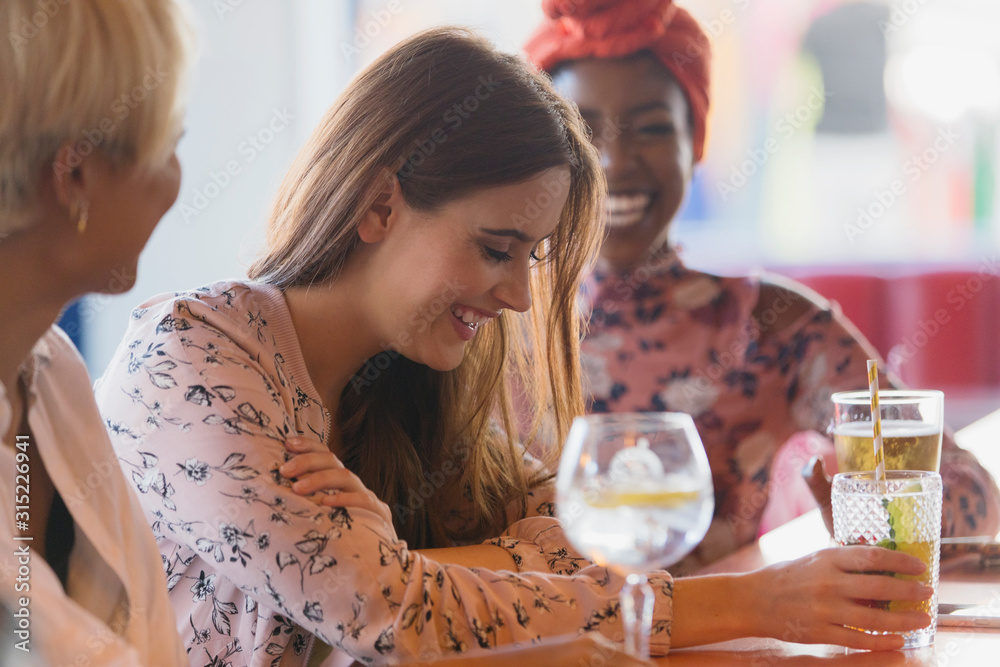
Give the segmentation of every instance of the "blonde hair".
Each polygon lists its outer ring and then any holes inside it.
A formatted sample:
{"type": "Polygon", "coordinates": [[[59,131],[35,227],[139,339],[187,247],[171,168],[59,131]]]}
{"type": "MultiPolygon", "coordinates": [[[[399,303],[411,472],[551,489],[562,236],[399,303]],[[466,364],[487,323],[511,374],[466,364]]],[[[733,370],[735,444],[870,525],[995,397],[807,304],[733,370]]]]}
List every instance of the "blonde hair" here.
{"type": "Polygon", "coordinates": [[[508,508],[523,506],[528,488],[550,475],[525,476],[518,445],[518,431],[526,432],[528,447],[541,440],[561,444],[573,417],[583,412],[578,347],[580,324],[575,297],[580,280],[595,256],[601,232],[599,212],[604,190],[603,174],[580,114],[556,94],[549,80],[518,57],[496,51],[489,42],[462,28],[439,28],[423,32],[391,48],[351,83],[325,116],[287,174],[272,212],[264,254],[250,269],[250,277],[284,288],[334,281],[358,242],[357,226],[383,189],[385,170],[396,173],[408,206],[427,213],[476,190],[525,181],[553,167],[569,167],[569,196],[556,229],[544,247],[544,259],[531,271],[532,310],[522,314],[505,311],[495,323],[480,330],[457,369],[442,373],[399,356],[386,365],[388,352],[374,359],[379,369],[373,381],[351,382],[341,396],[338,414],[343,461],[392,508],[397,531],[414,548],[480,539],[504,527],[508,508]],[[460,494],[472,503],[471,529],[461,534],[447,531],[444,520],[460,494]],[[519,429],[515,399],[535,411],[526,429],[519,429]]]}
{"type": "Polygon", "coordinates": [[[186,79],[194,44],[187,7],[182,0],[4,0],[0,7],[0,227],[0,237],[25,226],[27,214],[35,199],[39,176],[66,142],[74,144],[70,160],[81,160],[97,149],[120,165],[156,166],[168,160],[181,127],[186,79]]]}

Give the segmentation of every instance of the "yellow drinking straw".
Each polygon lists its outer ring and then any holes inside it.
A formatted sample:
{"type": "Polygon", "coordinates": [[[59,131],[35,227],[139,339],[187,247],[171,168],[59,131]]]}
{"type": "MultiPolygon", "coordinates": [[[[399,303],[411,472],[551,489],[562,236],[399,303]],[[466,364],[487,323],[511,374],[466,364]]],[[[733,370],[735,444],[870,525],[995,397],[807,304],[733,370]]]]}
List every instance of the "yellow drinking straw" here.
{"type": "Polygon", "coordinates": [[[878,369],[876,360],[870,359],[867,363],[871,407],[873,426],[873,442],[876,467],[875,473],[878,484],[879,492],[883,494],[887,493],[886,486],[883,445],[878,394],[878,369]]]}

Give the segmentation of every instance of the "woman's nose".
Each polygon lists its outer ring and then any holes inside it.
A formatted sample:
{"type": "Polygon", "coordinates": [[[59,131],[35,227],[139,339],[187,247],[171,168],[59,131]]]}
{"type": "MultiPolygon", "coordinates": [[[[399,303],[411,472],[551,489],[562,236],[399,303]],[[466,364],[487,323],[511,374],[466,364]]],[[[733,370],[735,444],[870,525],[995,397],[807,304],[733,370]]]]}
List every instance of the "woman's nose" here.
{"type": "Polygon", "coordinates": [[[619,133],[615,135],[602,137],[594,142],[600,154],[601,165],[609,182],[616,176],[623,176],[631,169],[634,163],[634,158],[624,137],[619,133]]]}
{"type": "Polygon", "coordinates": [[[501,283],[499,283],[494,293],[496,297],[503,303],[503,307],[518,312],[525,312],[530,309],[532,302],[530,287],[530,276],[529,269],[527,265],[511,269],[505,276],[501,283]]]}

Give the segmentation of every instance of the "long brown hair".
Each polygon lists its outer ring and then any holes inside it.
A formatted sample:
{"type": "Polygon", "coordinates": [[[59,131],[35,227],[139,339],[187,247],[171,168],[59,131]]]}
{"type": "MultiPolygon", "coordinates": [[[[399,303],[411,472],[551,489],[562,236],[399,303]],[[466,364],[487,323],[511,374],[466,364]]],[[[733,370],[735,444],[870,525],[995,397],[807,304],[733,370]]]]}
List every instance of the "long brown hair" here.
{"type": "Polygon", "coordinates": [[[284,288],[334,281],[358,242],[358,222],[375,203],[384,181],[380,174],[396,172],[408,206],[426,213],[480,189],[522,182],[556,166],[570,168],[569,196],[556,229],[543,250],[545,257],[531,272],[532,310],[522,314],[505,311],[495,322],[479,331],[458,368],[446,373],[385,353],[368,362],[380,366],[371,381],[349,383],[341,396],[337,419],[344,463],[392,508],[398,534],[413,548],[444,545],[496,535],[508,519],[508,510],[523,510],[526,491],[544,475],[525,475],[517,442],[520,431],[528,444],[561,444],[573,417],[583,412],[578,350],[580,331],[575,292],[599,245],[603,176],[580,115],[554,92],[549,80],[518,57],[497,51],[488,41],[462,28],[439,28],[423,32],[393,47],[353,80],[325,116],[286,176],[271,216],[264,255],[252,266],[249,277],[284,288]],[[470,528],[460,534],[446,530],[446,518],[462,495],[471,509],[470,528]],[[530,424],[518,424],[514,394],[519,405],[531,406],[530,424]]]}

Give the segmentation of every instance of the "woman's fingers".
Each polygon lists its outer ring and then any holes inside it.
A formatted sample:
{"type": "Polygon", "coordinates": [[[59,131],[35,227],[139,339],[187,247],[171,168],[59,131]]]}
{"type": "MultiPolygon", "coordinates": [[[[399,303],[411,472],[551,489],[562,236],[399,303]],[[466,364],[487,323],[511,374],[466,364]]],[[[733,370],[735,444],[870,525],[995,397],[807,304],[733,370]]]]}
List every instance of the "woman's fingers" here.
{"type": "Polygon", "coordinates": [[[836,554],[834,562],[842,570],[846,572],[890,572],[911,575],[919,575],[926,571],[927,565],[917,557],[897,551],[879,547],[858,545],[837,548],[833,549],[836,554]]]}
{"type": "Polygon", "coordinates": [[[290,488],[297,494],[310,497],[318,505],[332,507],[363,508],[375,513],[388,523],[392,524],[392,516],[388,506],[366,487],[356,475],[337,462],[340,467],[329,467],[329,458],[335,458],[331,453],[325,454],[301,454],[288,463],[299,462],[303,470],[316,470],[312,472],[300,472],[296,466],[291,469],[295,472],[289,473],[286,469],[287,464],[280,469],[283,475],[297,478],[290,488]]]}
{"type": "Polygon", "coordinates": [[[764,630],[771,636],[804,643],[829,643],[869,650],[885,650],[901,648],[902,640],[899,635],[871,635],[852,628],[862,628],[877,632],[901,633],[927,627],[930,622],[929,614],[915,610],[932,597],[932,590],[921,581],[907,577],[893,576],[893,572],[912,576],[926,573],[926,565],[919,559],[904,553],[876,547],[853,546],[824,550],[790,563],[761,570],[764,589],[774,604],[769,617],[776,623],[764,623],[764,630]],[[792,626],[799,630],[799,637],[787,637],[788,631],[792,626]],[[884,601],[895,601],[890,610],[885,608],[884,601]]]}
{"type": "Polygon", "coordinates": [[[300,473],[296,475],[296,480],[292,485],[292,489],[297,493],[305,495],[322,491],[333,491],[342,492],[363,491],[367,490],[361,481],[351,472],[343,468],[336,469],[328,468],[312,472],[300,473]]]}
{"type": "Polygon", "coordinates": [[[294,436],[285,441],[285,446],[291,453],[296,454],[311,452],[329,452],[327,446],[313,438],[306,438],[302,436],[294,436]]]}
{"type": "Polygon", "coordinates": [[[291,449],[298,447],[314,450],[299,453],[280,467],[279,471],[284,477],[295,480],[291,486],[292,490],[299,495],[310,496],[313,502],[322,506],[333,507],[364,508],[375,513],[388,523],[392,524],[392,516],[388,506],[366,487],[354,473],[346,469],[336,456],[327,450],[318,451],[313,443],[291,439],[286,445],[291,449]]]}
{"type": "Polygon", "coordinates": [[[901,649],[905,640],[899,635],[872,635],[851,628],[835,625],[830,625],[821,632],[818,641],[811,643],[826,643],[844,646],[852,649],[876,651],[881,651],[901,649]]]}
{"type": "Polygon", "coordinates": [[[848,598],[870,600],[899,600],[922,601],[932,598],[933,588],[917,580],[911,580],[899,579],[891,576],[858,574],[848,576],[840,586],[841,595],[848,598]]]}
{"type": "Polygon", "coordinates": [[[344,471],[344,465],[329,451],[323,452],[314,452],[298,454],[281,466],[278,471],[285,477],[290,478],[299,477],[307,473],[329,470],[344,471]]]}
{"type": "Polygon", "coordinates": [[[880,632],[907,632],[927,627],[931,621],[929,614],[917,611],[892,611],[855,604],[853,608],[840,615],[842,625],[880,632]]]}
{"type": "Polygon", "coordinates": [[[931,622],[930,615],[922,612],[908,611],[889,611],[882,609],[869,608],[859,605],[852,605],[852,607],[837,615],[837,623],[825,628],[818,638],[822,642],[839,644],[853,648],[873,650],[887,650],[901,647],[903,641],[901,635],[871,635],[861,631],[861,629],[879,632],[901,633],[926,628],[931,622]]]}

